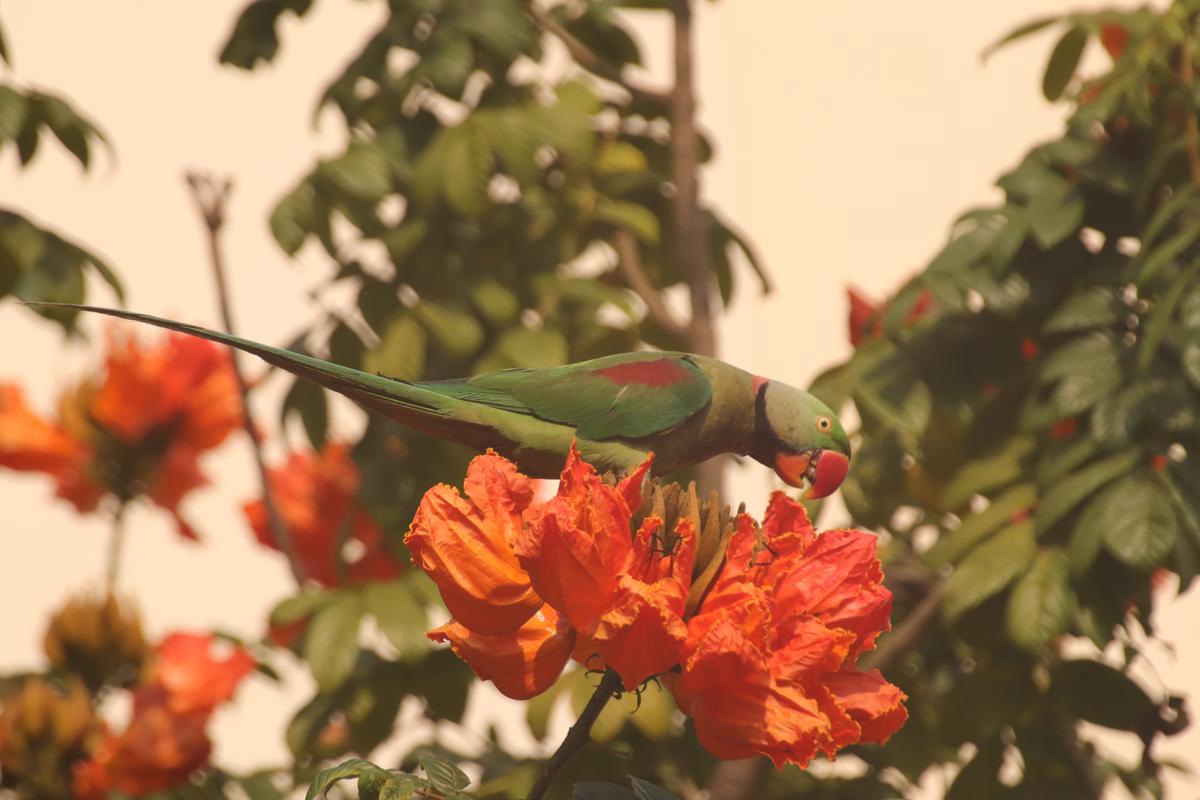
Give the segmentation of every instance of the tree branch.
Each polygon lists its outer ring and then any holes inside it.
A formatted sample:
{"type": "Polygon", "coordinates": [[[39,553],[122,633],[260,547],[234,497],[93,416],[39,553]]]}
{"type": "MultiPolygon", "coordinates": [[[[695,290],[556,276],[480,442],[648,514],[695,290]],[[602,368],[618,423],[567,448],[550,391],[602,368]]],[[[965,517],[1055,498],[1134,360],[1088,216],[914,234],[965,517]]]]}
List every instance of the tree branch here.
{"type": "Polygon", "coordinates": [[[675,318],[666,305],[661,294],[655,288],[647,276],[642,265],[638,244],[632,234],[623,229],[616,229],[613,235],[613,245],[616,252],[618,269],[627,286],[646,306],[647,316],[651,321],[671,334],[685,341],[689,339],[689,327],[675,318]]]}
{"type": "MultiPolygon", "coordinates": [[[[235,334],[227,281],[219,240],[225,217],[225,205],[232,190],[232,182],[228,179],[216,180],[211,176],[189,171],[186,177],[193,199],[207,231],[210,261],[216,285],[218,303],[224,329],[227,333],[235,334]]],[[[231,362],[241,397],[243,426],[249,438],[261,485],[264,506],[272,539],[286,557],[297,585],[303,585],[308,576],[301,561],[290,533],[275,504],[261,447],[249,404],[249,388],[239,365],[238,351],[230,349],[231,362]]]]}
{"type": "Polygon", "coordinates": [[[596,75],[621,87],[636,99],[665,105],[671,103],[671,95],[661,91],[642,86],[623,77],[619,70],[606,63],[586,45],[574,36],[535,4],[531,4],[527,12],[532,21],[539,27],[557,38],[562,42],[571,57],[579,66],[596,75]]]}
{"type": "Polygon", "coordinates": [[[1183,86],[1187,100],[1184,107],[1184,122],[1186,147],[1190,177],[1194,186],[1200,187],[1200,129],[1192,99],[1192,94],[1195,77],[1195,69],[1192,37],[1194,26],[1189,25],[1182,42],[1180,52],[1180,80],[1183,86]]]}
{"type": "Polygon", "coordinates": [[[572,725],[563,741],[539,773],[528,795],[528,800],[542,800],[556,775],[576,752],[585,745],[594,722],[610,699],[619,693],[622,684],[619,675],[608,669],[576,722],[572,725]]]}

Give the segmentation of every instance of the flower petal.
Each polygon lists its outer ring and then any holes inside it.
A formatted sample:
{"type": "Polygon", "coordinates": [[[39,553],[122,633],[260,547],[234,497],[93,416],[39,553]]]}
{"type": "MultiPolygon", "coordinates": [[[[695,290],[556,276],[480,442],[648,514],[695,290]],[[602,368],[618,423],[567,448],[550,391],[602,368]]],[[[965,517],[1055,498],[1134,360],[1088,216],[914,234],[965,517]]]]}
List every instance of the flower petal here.
{"type": "Polygon", "coordinates": [[[861,727],[860,741],[882,743],[892,736],[906,721],[908,714],[902,703],[908,697],[896,686],[886,681],[877,669],[866,672],[847,670],[828,675],[824,682],[838,703],[861,727]]]}
{"type": "Polygon", "coordinates": [[[238,685],[255,667],[255,660],[242,648],[233,646],[224,658],[214,657],[212,651],[216,642],[211,634],[175,632],[163,639],[156,649],[158,659],[154,667],[152,680],[165,688],[167,707],[175,714],[210,713],[220,704],[232,698],[238,685]]]}
{"type": "Polygon", "coordinates": [[[525,517],[525,530],[516,543],[516,552],[538,595],[567,618],[571,625],[584,636],[592,636],[601,617],[613,603],[619,578],[631,548],[630,515],[625,500],[615,487],[604,485],[592,467],[581,459],[573,446],[562,474],[558,495],[547,503],[531,508],[525,517]]]}
{"type": "Polygon", "coordinates": [[[544,606],[516,630],[500,635],[488,635],[475,632],[455,621],[430,631],[427,635],[434,641],[449,642],[455,653],[470,665],[473,671],[483,680],[491,680],[504,695],[516,699],[528,699],[548,689],[557,679],[570,656],[575,642],[575,632],[567,625],[561,624],[557,613],[548,606],[544,606]]]}
{"type": "Polygon", "coordinates": [[[513,551],[512,542],[521,529],[521,516],[533,500],[533,483],[504,458],[490,452],[471,461],[465,483],[466,499],[453,487],[439,484],[424,495],[405,540],[412,553],[413,562],[425,571],[436,584],[455,621],[478,634],[498,635],[516,630],[544,605],[513,551]]]}
{"type": "Polygon", "coordinates": [[[0,466],[23,471],[38,471],[54,475],[79,463],[87,446],[58,426],[37,415],[29,408],[19,387],[9,384],[0,384],[0,466]]]}

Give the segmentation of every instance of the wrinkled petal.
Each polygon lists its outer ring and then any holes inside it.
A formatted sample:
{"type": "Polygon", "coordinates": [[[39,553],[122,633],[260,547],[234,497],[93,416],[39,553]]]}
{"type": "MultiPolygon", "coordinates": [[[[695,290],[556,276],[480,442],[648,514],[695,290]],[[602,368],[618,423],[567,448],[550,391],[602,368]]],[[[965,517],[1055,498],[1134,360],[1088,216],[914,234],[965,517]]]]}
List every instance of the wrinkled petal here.
{"type": "Polygon", "coordinates": [[[804,506],[783,492],[777,491],[772,493],[763,519],[762,532],[767,541],[772,541],[786,533],[800,533],[801,549],[807,548],[816,537],[804,506]]]}
{"type": "Polygon", "coordinates": [[[526,515],[524,531],[516,543],[516,552],[538,595],[567,618],[572,626],[586,637],[593,633],[601,617],[614,601],[618,580],[631,548],[630,515],[625,500],[617,488],[604,485],[592,467],[581,459],[573,446],[562,474],[558,495],[545,504],[531,508],[526,515]]]}
{"type": "Polygon", "coordinates": [[[781,619],[798,614],[813,614],[829,624],[853,630],[863,642],[860,650],[882,630],[889,626],[891,595],[882,585],[882,571],[876,555],[877,540],[872,534],[851,530],[833,530],[824,532],[794,565],[780,585],[776,597],[777,613],[781,619]]]}
{"type": "Polygon", "coordinates": [[[230,647],[227,656],[215,657],[213,651],[217,643],[212,635],[177,632],[166,636],[156,649],[157,657],[151,679],[165,690],[167,707],[175,714],[210,713],[220,704],[231,699],[240,683],[255,667],[256,661],[241,647],[230,647]]]}
{"type": "Polygon", "coordinates": [[[771,655],[771,672],[777,679],[800,685],[810,685],[817,682],[829,673],[839,670],[845,662],[856,638],[852,632],[838,628],[831,628],[812,617],[804,617],[794,621],[786,631],[774,630],[772,634],[777,643],[771,655]]]}
{"type": "Polygon", "coordinates": [[[495,635],[515,631],[544,604],[515,555],[511,541],[521,529],[521,516],[533,500],[533,483],[504,458],[490,452],[471,461],[465,483],[466,499],[453,487],[442,485],[433,487],[423,497],[405,541],[411,551],[414,563],[426,572],[437,585],[443,599],[456,622],[477,633],[495,635]]]}
{"type": "Polygon", "coordinates": [[[198,453],[192,448],[182,443],[178,443],[169,449],[160,462],[155,472],[147,493],[150,500],[171,513],[177,524],[177,528],[183,537],[194,541],[200,538],[179,512],[184,497],[192,491],[207,484],[208,480],[199,468],[198,453]]]}
{"type": "Polygon", "coordinates": [[[211,753],[211,743],[205,730],[208,715],[196,713],[178,715],[162,704],[139,704],[135,703],[136,711],[127,729],[119,736],[105,742],[95,759],[107,774],[113,788],[126,794],[136,796],[169,789],[186,782],[191,774],[208,763],[211,753]]]}
{"type": "Polygon", "coordinates": [[[29,408],[19,387],[9,384],[0,384],[0,466],[23,471],[37,471],[54,475],[77,464],[86,446],[60,427],[37,415],[29,408]]]}
{"type": "MultiPolygon", "coordinates": [[[[354,507],[361,477],[346,444],[330,442],[320,452],[304,451],[290,453],[284,467],[267,470],[275,505],[292,539],[298,558],[310,578],[325,586],[333,586],[338,584],[338,547],[342,541],[360,544],[360,558],[346,566],[346,575],[352,583],[367,580],[387,580],[399,573],[399,565],[386,548],[383,531],[364,510],[354,507]]],[[[279,550],[264,504],[261,499],[244,504],[243,510],[257,539],[263,546],[279,550]]]]}
{"type": "Polygon", "coordinates": [[[834,673],[826,678],[825,684],[836,701],[861,728],[860,740],[870,742],[883,743],[897,731],[907,719],[908,713],[902,703],[908,697],[896,686],[886,681],[877,669],[864,672],[850,670],[834,673]]]}
{"type": "Polygon", "coordinates": [[[543,692],[555,682],[570,657],[575,641],[575,632],[568,626],[560,623],[559,617],[552,608],[545,605],[516,630],[502,635],[487,635],[475,632],[455,621],[430,631],[427,635],[434,641],[449,642],[455,653],[466,662],[482,680],[491,680],[504,695],[516,699],[527,699],[543,692]]]}
{"type": "Polygon", "coordinates": [[[654,459],[654,453],[650,452],[642,464],[627,474],[618,484],[618,491],[626,505],[629,515],[631,515],[641,507],[642,503],[644,482],[651,469],[654,459]]]}

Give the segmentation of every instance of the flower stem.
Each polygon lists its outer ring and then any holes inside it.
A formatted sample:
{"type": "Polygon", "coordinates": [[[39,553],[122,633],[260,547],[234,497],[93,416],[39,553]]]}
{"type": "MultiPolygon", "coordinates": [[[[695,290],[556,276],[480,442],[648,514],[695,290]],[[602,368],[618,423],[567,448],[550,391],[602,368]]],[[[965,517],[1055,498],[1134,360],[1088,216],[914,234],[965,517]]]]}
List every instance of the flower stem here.
{"type": "MultiPolygon", "coordinates": [[[[228,334],[235,334],[227,281],[219,241],[219,235],[225,219],[225,204],[232,189],[232,183],[229,179],[217,180],[210,176],[192,172],[186,175],[188,184],[207,231],[210,261],[216,285],[218,302],[224,329],[228,334]]],[[[249,404],[249,388],[239,365],[238,352],[230,350],[231,362],[241,396],[243,426],[249,438],[263,493],[263,503],[273,541],[287,558],[294,580],[298,586],[303,586],[308,576],[297,550],[290,531],[282,518],[272,493],[261,445],[249,404]]]]}
{"type": "Polygon", "coordinates": [[[125,512],[126,505],[122,503],[117,508],[113,515],[107,558],[106,573],[106,593],[114,596],[118,580],[121,553],[126,535],[125,512]]]}
{"type": "Polygon", "coordinates": [[[619,693],[622,684],[618,674],[609,669],[605,674],[576,722],[572,725],[563,741],[539,773],[529,793],[527,800],[542,800],[556,775],[576,752],[582,748],[587,741],[593,724],[609,700],[619,693]]]}

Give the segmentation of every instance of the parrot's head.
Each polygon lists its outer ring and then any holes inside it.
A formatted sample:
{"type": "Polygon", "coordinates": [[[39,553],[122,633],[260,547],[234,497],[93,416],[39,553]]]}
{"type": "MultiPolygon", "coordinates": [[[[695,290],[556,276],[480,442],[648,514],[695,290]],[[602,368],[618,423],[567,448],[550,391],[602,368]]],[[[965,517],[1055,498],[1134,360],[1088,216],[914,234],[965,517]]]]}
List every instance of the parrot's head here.
{"type": "Polygon", "coordinates": [[[809,393],[775,381],[762,381],[757,387],[755,424],[757,445],[753,457],[774,469],[782,480],[792,487],[802,487],[806,481],[811,488],[805,497],[818,498],[830,495],[840,486],[848,471],[851,452],[849,438],[838,418],[829,407],[809,393]]]}

